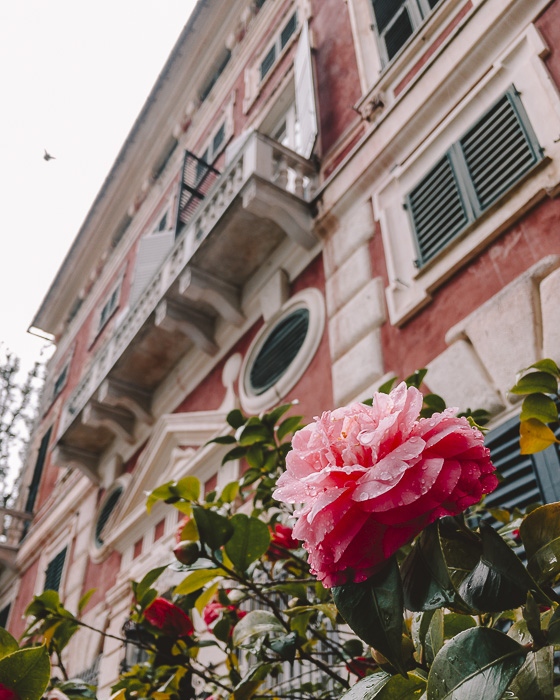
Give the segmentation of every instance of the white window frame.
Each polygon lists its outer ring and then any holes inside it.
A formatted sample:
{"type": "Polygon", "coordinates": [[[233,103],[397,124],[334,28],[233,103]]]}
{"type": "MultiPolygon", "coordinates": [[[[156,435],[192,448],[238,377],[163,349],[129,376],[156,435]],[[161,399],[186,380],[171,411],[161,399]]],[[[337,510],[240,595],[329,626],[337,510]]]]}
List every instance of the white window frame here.
{"type": "Polygon", "coordinates": [[[408,144],[411,153],[379,183],[373,195],[374,210],[380,223],[389,280],[386,295],[391,324],[399,326],[406,322],[430,301],[433,292],[470,259],[527,211],[534,202],[559,186],[554,168],[548,167],[552,159],[560,160],[560,145],[556,143],[560,119],[560,99],[550,80],[542,61],[546,47],[534,27],[530,26],[495,62],[492,71],[462,99],[420,144],[408,144]],[[507,197],[500,198],[475,220],[439,254],[419,269],[413,264],[417,257],[415,235],[407,212],[403,206],[406,195],[447,151],[513,84],[519,90],[527,116],[545,156],[535,168],[519,180],[507,197]]]}
{"type": "Polygon", "coordinates": [[[247,413],[255,413],[269,408],[283,399],[296,384],[302,376],[314,357],[322,338],[325,324],[325,308],[323,296],[317,288],[308,288],[296,294],[284,303],[280,309],[267,321],[254,338],[243,360],[240,372],[239,387],[239,395],[242,407],[247,413]],[[307,308],[309,312],[309,325],[305,339],[296,356],[285,372],[278,379],[275,384],[262,393],[257,395],[251,389],[249,376],[252,365],[265,342],[278,323],[299,308],[307,308]]]}

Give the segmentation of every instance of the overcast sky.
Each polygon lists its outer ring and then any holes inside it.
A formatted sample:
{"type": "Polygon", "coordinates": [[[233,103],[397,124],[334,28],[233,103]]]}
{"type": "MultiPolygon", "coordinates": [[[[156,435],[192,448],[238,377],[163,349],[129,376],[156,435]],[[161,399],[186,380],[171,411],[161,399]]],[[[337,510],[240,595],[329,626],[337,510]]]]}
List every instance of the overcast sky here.
{"type": "Polygon", "coordinates": [[[0,205],[1,220],[0,279],[0,340],[29,364],[43,344],[26,332],[134,121],[195,4],[195,0],[96,0],[87,3],[74,0],[5,0],[0,3],[0,205]],[[47,162],[43,158],[44,148],[56,158],[47,162]]]}

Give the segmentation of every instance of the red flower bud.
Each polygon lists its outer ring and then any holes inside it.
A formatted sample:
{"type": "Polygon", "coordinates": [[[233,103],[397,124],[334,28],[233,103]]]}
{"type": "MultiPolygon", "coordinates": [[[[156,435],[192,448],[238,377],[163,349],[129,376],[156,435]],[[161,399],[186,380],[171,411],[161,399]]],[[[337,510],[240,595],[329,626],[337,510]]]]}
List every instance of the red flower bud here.
{"type": "Polygon", "coordinates": [[[150,624],[159,629],[165,634],[172,636],[181,637],[192,635],[194,629],[192,622],[188,615],[180,608],[166,599],[160,598],[156,598],[144,611],[145,618],[150,624]]]}
{"type": "Polygon", "coordinates": [[[20,700],[18,695],[13,689],[6,686],[0,683],[0,700],[20,700]]]}
{"type": "Polygon", "coordinates": [[[181,541],[174,547],[173,552],[177,560],[181,563],[187,565],[193,564],[198,558],[200,554],[200,550],[198,544],[194,542],[185,541],[181,541]]]}
{"type": "Polygon", "coordinates": [[[294,539],[292,535],[292,528],[276,523],[274,531],[271,532],[271,542],[267,552],[267,556],[270,560],[275,561],[288,558],[289,556],[285,550],[289,550],[298,549],[300,545],[298,540],[294,539]]]}

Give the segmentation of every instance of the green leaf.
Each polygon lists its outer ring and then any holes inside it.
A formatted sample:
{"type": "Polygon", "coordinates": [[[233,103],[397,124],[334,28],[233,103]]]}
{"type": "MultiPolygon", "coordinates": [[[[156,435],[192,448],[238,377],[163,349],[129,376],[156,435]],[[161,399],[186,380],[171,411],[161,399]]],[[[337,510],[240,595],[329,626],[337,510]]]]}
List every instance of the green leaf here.
{"type": "Polygon", "coordinates": [[[272,668],[272,664],[261,664],[250,671],[248,675],[235,687],[232,696],[234,700],[249,700],[254,696],[264,680],[268,677],[272,668]]]}
{"type": "Polygon", "coordinates": [[[259,443],[267,443],[271,438],[270,432],[263,424],[255,425],[251,425],[247,424],[241,431],[240,429],[237,439],[240,446],[247,447],[259,443]]]}
{"type": "Polygon", "coordinates": [[[404,380],[408,388],[409,387],[414,387],[419,389],[426,375],[428,370],[425,368],[421,368],[423,369],[418,369],[404,380]]]}
{"type": "Polygon", "coordinates": [[[191,476],[187,476],[174,483],[171,488],[174,494],[182,498],[187,501],[196,501],[200,498],[201,485],[200,481],[197,477],[191,476]]]}
{"type": "Polygon", "coordinates": [[[267,551],[270,543],[270,535],[268,527],[264,522],[258,519],[241,513],[234,514],[230,521],[233,527],[233,534],[225,546],[226,553],[237,570],[243,572],[247,569],[249,565],[255,561],[267,551]]]}
{"type": "MultiPolygon", "coordinates": [[[[397,377],[393,377],[385,382],[380,386],[378,387],[377,392],[380,393],[389,394],[392,389],[397,381],[397,377]]],[[[365,403],[368,405],[372,405],[372,399],[368,399],[368,401],[363,403],[365,403]]]]}
{"type": "Polygon", "coordinates": [[[264,463],[264,456],[263,449],[262,445],[258,444],[253,444],[247,451],[245,457],[247,462],[251,468],[258,470],[258,476],[260,476],[260,470],[264,463]]]}
{"type": "Polygon", "coordinates": [[[238,446],[226,453],[221,462],[222,466],[229,461],[237,460],[242,458],[246,455],[247,449],[246,447],[238,446]]]}
{"type": "Polygon", "coordinates": [[[139,601],[143,598],[146,592],[150,589],[152,585],[166,569],[168,566],[163,566],[150,570],[137,585],[135,591],[135,598],[139,601]]]}
{"type": "Polygon", "coordinates": [[[233,481],[225,485],[220,495],[220,499],[219,500],[223,503],[232,503],[236,499],[239,492],[239,481],[233,481]]]}
{"type": "Polygon", "coordinates": [[[295,432],[301,425],[302,416],[291,416],[282,422],[279,426],[277,432],[277,440],[282,441],[286,435],[290,433],[295,432]]]}
{"type": "Polygon", "coordinates": [[[554,656],[554,649],[551,645],[542,648],[536,652],[529,652],[524,664],[509,686],[509,688],[519,700],[550,700],[554,693],[553,678],[554,656]]]}
{"type": "Polygon", "coordinates": [[[552,582],[560,573],[560,503],[552,503],[537,508],[527,515],[520,527],[519,532],[525,548],[528,562],[527,569],[539,584],[552,582]]]}
{"type": "Polygon", "coordinates": [[[522,404],[522,408],[520,416],[521,421],[532,419],[536,419],[544,423],[549,423],[558,420],[558,410],[553,399],[545,394],[537,392],[526,396],[522,404]]]}
{"type": "Polygon", "coordinates": [[[427,684],[426,678],[414,672],[409,672],[407,677],[397,676],[391,677],[389,681],[381,687],[377,694],[373,697],[377,700],[413,700],[418,699],[424,694],[427,684]]]}
{"type": "Polygon", "coordinates": [[[520,452],[522,455],[533,454],[545,450],[551,445],[559,442],[555,436],[554,432],[546,425],[536,419],[532,418],[527,420],[521,421],[520,426],[520,452]]]}
{"type": "Polygon", "coordinates": [[[391,675],[385,672],[379,672],[366,677],[354,684],[350,690],[342,696],[340,700],[373,700],[378,697],[379,693],[392,677],[391,675]]]}
{"type": "Polygon", "coordinates": [[[8,655],[19,649],[18,643],[14,637],[5,629],[2,627],[0,627],[0,659],[3,657],[8,655]]]}
{"type": "Polygon", "coordinates": [[[229,425],[236,430],[247,422],[247,419],[242,413],[239,409],[234,409],[227,414],[226,420],[229,425]]]}
{"type": "Polygon", "coordinates": [[[288,411],[293,407],[294,403],[289,403],[278,406],[269,413],[265,414],[262,419],[263,423],[269,427],[269,428],[273,428],[281,417],[288,411]]]}
{"type": "Polygon", "coordinates": [[[278,637],[269,643],[270,648],[284,660],[293,663],[297,647],[297,642],[298,636],[297,632],[292,632],[281,637],[278,637]]]}
{"type": "Polygon", "coordinates": [[[175,587],[174,592],[177,595],[187,595],[196,591],[202,588],[207,584],[213,581],[219,576],[224,576],[227,574],[221,569],[197,569],[186,576],[184,580],[175,587]]]}
{"type": "Polygon", "coordinates": [[[146,508],[148,513],[150,513],[152,508],[155,503],[161,500],[166,500],[174,495],[171,489],[173,482],[171,481],[166,483],[159,486],[147,494],[146,508]]]}
{"type": "Polygon", "coordinates": [[[14,690],[21,700],[39,700],[45,691],[50,679],[50,663],[47,648],[43,645],[37,647],[25,648],[14,652],[0,659],[0,683],[14,690]]]}
{"type": "Polygon", "coordinates": [[[429,625],[425,639],[425,654],[426,662],[430,665],[432,664],[435,657],[442,647],[444,642],[444,616],[443,609],[441,608],[435,610],[429,625]]]}
{"type": "Polygon", "coordinates": [[[425,611],[446,606],[459,611],[470,612],[470,608],[464,602],[458,593],[458,589],[464,579],[478,563],[481,549],[479,540],[474,534],[465,528],[455,518],[445,517],[425,528],[401,566],[401,574],[403,579],[404,599],[405,607],[412,611],[425,611]]]}
{"type": "Polygon", "coordinates": [[[210,603],[218,591],[219,583],[217,580],[216,582],[203,591],[197,598],[194,606],[200,615],[202,616],[204,609],[208,603],[210,603]]]}
{"type": "Polygon", "coordinates": [[[526,654],[524,648],[512,639],[494,629],[481,627],[477,627],[461,633],[444,645],[435,659],[429,673],[427,695],[427,700],[471,700],[476,697],[486,700],[499,700],[511,681],[524,663],[526,654]]]}
{"type": "Polygon", "coordinates": [[[287,632],[282,624],[271,612],[260,610],[256,610],[250,612],[238,622],[234,629],[232,639],[234,646],[239,646],[248,640],[254,637],[258,637],[273,633],[280,634],[287,632]]]}
{"type": "Polygon", "coordinates": [[[557,364],[551,359],[545,357],[545,359],[538,361],[530,366],[532,368],[549,373],[556,377],[560,378],[560,370],[557,364]]]}
{"type": "Polygon", "coordinates": [[[232,435],[222,435],[224,436],[219,436],[207,442],[211,443],[220,444],[224,445],[236,443],[236,438],[232,435]]]}
{"type": "Polygon", "coordinates": [[[530,394],[539,392],[547,394],[556,394],[558,387],[557,379],[547,372],[539,371],[535,371],[524,375],[519,380],[510,390],[510,392],[519,395],[530,394]]]}
{"type": "Polygon", "coordinates": [[[198,530],[201,542],[206,545],[213,551],[217,550],[228,541],[233,534],[234,528],[229,519],[212,510],[208,510],[198,506],[193,506],[193,514],[198,530]]]}
{"type": "Polygon", "coordinates": [[[476,621],[472,616],[463,614],[449,613],[444,616],[444,637],[446,640],[454,637],[461,632],[476,626],[476,621]]]}
{"type": "Polygon", "coordinates": [[[385,656],[390,663],[401,673],[405,674],[402,651],[403,599],[401,579],[396,559],[392,558],[382,571],[361,583],[349,583],[332,589],[333,599],[342,616],[354,632],[364,641],[385,656]]]}
{"type": "Polygon", "coordinates": [[[475,610],[481,612],[497,612],[518,607],[525,602],[528,591],[536,588],[535,582],[531,579],[521,561],[496,531],[489,525],[483,521],[479,524],[483,550],[480,560],[474,569],[464,580],[459,588],[459,592],[464,601],[475,610]]]}
{"type": "Polygon", "coordinates": [[[89,589],[82,597],[79,601],[78,604],[78,613],[81,613],[85,608],[96,590],[94,587],[93,589],[89,589]]]}

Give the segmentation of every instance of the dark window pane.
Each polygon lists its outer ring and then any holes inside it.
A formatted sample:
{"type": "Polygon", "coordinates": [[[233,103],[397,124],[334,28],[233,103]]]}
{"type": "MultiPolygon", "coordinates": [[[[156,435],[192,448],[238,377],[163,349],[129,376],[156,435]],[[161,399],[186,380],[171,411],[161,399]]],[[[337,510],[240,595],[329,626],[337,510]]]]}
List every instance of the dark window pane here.
{"type": "Polygon", "coordinates": [[[67,548],[65,548],[54,557],[48,565],[46,572],[45,578],[44,591],[49,590],[58,591],[60,586],[67,548]]]}
{"type": "Polygon", "coordinates": [[[394,57],[412,35],[414,30],[407,10],[403,8],[403,11],[384,35],[388,58],[389,60],[394,57]]]}
{"type": "Polygon", "coordinates": [[[96,545],[100,547],[104,544],[103,531],[124,490],[121,487],[114,490],[106,501],[98,517],[95,530],[95,539],[96,545]]]}
{"type": "Polygon", "coordinates": [[[254,361],[250,371],[250,381],[251,387],[256,395],[260,395],[276,383],[287,370],[297,355],[305,340],[309,325],[309,311],[305,309],[298,309],[277,324],[266,340],[254,361]]]}
{"type": "Polygon", "coordinates": [[[261,71],[260,69],[261,80],[264,78],[274,63],[276,59],[276,47],[272,46],[268,53],[263,60],[261,64],[261,71]]]}
{"type": "Polygon", "coordinates": [[[373,6],[378,32],[381,33],[387,26],[403,5],[404,4],[403,0],[373,0],[373,6]]]}
{"type": "Polygon", "coordinates": [[[284,48],[295,31],[297,26],[297,15],[295,12],[290,18],[281,33],[280,40],[281,44],[281,48],[284,48]]]}

